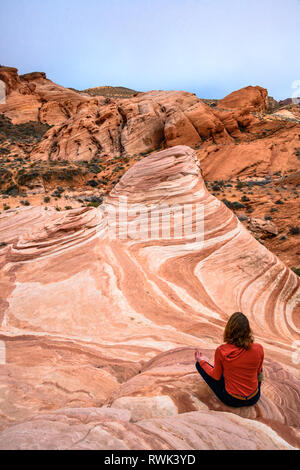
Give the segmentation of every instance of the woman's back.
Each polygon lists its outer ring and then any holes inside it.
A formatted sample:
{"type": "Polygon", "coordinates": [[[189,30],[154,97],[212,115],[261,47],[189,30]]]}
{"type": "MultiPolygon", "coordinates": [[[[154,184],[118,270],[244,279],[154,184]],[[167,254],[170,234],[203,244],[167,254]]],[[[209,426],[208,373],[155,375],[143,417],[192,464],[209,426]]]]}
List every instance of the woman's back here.
{"type": "Polygon", "coordinates": [[[229,406],[237,407],[254,405],[260,399],[261,380],[258,379],[258,375],[262,372],[262,367],[264,356],[263,348],[260,344],[255,343],[247,317],[241,312],[235,312],[229,319],[225,328],[223,338],[224,343],[215,350],[214,366],[211,365],[205,355],[197,350],[195,351],[196,369],[202,377],[223,403],[229,406]]]}
{"type": "Polygon", "coordinates": [[[263,347],[257,343],[252,343],[248,349],[238,347],[232,344],[223,344],[217,348],[220,356],[220,360],[222,364],[223,373],[225,381],[225,387],[228,393],[247,396],[254,392],[258,385],[258,375],[261,371],[264,356],[263,347]]]}

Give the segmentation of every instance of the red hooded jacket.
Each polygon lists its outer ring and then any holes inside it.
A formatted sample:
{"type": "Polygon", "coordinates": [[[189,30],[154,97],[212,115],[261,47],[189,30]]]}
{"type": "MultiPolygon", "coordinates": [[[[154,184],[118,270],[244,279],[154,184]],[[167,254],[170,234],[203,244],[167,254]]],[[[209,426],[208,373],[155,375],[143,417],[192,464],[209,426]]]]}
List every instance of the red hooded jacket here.
{"type": "Polygon", "coordinates": [[[245,396],[251,395],[256,389],[258,385],[258,375],[261,371],[264,357],[264,351],[262,346],[257,343],[253,343],[249,349],[240,348],[234,345],[225,343],[221,345],[216,349],[215,353],[214,368],[202,359],[199,363],[206,373],[216,380],[220,379],[223,372],[225,383],[225,389],[230,394],[245,396]]]}

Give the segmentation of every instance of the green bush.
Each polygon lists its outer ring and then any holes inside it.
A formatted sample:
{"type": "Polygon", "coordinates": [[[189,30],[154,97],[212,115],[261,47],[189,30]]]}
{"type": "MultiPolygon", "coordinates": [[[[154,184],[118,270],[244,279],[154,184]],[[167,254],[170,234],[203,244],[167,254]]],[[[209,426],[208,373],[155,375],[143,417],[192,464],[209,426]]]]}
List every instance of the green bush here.
{"type": "Polygon", "coordinates": [[[235,189],[242,189],[245,185],[246,184],[241,181],[238,181],[235,187],[237,188],[235,189]]]}
{"type": "Polygon", "coordinates": [[[224,198],[222,201],[226,206],[233,210],[234,209],[238,210],[246,207],[245,205],[237,201],[230,201],[224,198]]]}
{"type": "Polygon", "coordinates": [[[300,268],[292,267],[291,266],[291,270],[300,277],[300,268]]]}
{"type": "Polygon", "coordinates": [[[87,206],[96,207],[97,207],[102,203],[98,202],[89,202],[87,206]]]}

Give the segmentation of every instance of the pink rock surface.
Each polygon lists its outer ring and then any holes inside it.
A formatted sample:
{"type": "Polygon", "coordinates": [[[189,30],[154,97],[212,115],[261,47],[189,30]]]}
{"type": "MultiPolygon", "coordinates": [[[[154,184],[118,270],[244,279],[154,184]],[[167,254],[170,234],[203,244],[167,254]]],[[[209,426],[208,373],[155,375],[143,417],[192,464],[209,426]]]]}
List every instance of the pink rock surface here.
{"type": "MultiPolygon", "coordinates": [[[[299,380],[285,370],[283,366],[267,357],[264,364],[264,381],[262,385],[262,395],[258,403],[252,407],[232,408],[225,405],[213,394],[208,386],[200,377],[194,366],[194,348],[178,348],[160,354],[147,363],[142,369],[140,374],[136,375],[121,385],[105,403],[114,408],[129,410],[132,414],[131,419],[136,422],[137,418],[156,418],[158,413],[162,417],[178,414],[194,411],[210,410],[234,413],[242,418],[253,419],[267,424],[284,439],[293,445],[300,446],[299,424],[300,400],[299,380]]],[[[213,364],[214,354],[212,349],[203,350],[213,364]]]]}
{"type": "Polygon", "coordinates": [[[299,313],[300,279],[262,245],[254,239],[229,209],[206,190],[195,153],[188,147],[178,146],[155,154],[140,161],[127,172],[98,209],[88,208],[60,212],[34,207],[10,210],[0,215],[0,240],[6,244],[0,248],[1,340],[6,359],[0,367],[0,416],[2,448],[196,448],[274,448],[299,447],[299,313]],[[256,340],[265,346],[266,378],[261,401],[252,409],[235,411],[222,406],[195,371],[193,353],[195,346],[204,349],[212,356],[215,347],[221,343],[225,324],[230,315],[237,310],[245,313],[249,318],[256,340]],[[115,238],[109,214],[116,212],[115,229],[119,236],[124,234],[124,214],[131,223],[136,203],[144,205],[139,221],[144,222],[147,215],[160,205],[198,207],[190,229],[195,232],[179,234],[177,215],[172,219],[171,238],[161,231],[166,226],[160,217],[153,226],[162,232],[148,240],[135,237],[115,238]],[[104,405],[132,414],[131,422],[118,419],[105,423],[97,416],[98,408],[104,405]],[[78,407],[85,417],[92,406],[97,423],[87,427],[81,416],[73,422],[64,416],[78,407]],[[142,415],[141,397],[152,399],[144,407],[146,415],[142,415]],[[126,199],[127,207],[118,204],[126,199]],[[204,238],[194,239],[201,232],[204,238]],[[176,429],[176,438],[170,431],[176,429]]]}
{"type": "Polygon", "coordinates": [[[35,450],[147,450],[155,449],[160,450],[176,449],[181,450],[237,449],[258,450],[266,449],[273,450],[291,450],[296,448],[289,444],[264,424],[252,420],[244,419],[230,413],[221,413],[213,411],[202,411],[186,413],[174,417],[160,418],[148,420],[141,420],[135,423],[131,422],[130,415],[123,410],[104,408],[97,409],[93,408],[74,409],[70,408],[38,416],[29,421],[13,426],[0,434],[0,449],[35,450]]]}

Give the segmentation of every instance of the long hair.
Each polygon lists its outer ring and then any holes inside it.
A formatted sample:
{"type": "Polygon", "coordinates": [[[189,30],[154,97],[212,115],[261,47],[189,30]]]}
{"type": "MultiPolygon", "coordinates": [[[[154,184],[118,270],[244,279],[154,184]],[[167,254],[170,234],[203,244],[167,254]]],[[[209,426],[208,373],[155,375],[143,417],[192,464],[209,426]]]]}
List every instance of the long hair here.
{"type": "Polygon", "coordinates": [[[241,312],[236,312],[231,315],[228,321],[225,328],[223,338],[225,343],[233,344],[238,347],[248,350],[251,346],[254,340],[247,317],[241,312]]]}

